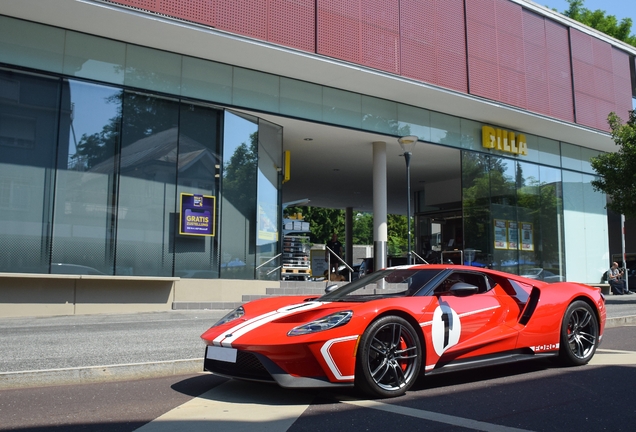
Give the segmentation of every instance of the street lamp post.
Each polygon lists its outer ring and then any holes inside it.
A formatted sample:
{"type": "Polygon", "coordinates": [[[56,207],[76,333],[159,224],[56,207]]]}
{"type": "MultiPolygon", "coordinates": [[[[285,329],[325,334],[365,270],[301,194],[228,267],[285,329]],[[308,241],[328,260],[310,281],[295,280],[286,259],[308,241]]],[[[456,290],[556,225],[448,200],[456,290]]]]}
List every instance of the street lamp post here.
{"type": "Polygon", "coordinates": [[[410,162],[412,154],[412,150],[417,142],[418,138],[417,136],[406,136],[398,139],[398,141],[403,150],[406,164],[406,173],[407,195],[407,263],[412,265],[411,244],[411,209],[410,186],[410,162]]]}

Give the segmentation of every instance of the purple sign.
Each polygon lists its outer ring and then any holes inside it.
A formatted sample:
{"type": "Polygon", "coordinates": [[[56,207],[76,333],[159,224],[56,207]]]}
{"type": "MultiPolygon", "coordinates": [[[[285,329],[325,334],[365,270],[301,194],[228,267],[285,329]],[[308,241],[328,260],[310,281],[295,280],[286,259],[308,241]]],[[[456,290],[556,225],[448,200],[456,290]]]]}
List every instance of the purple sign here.
{"type": "Polygon", "coordinates": [[[211,196],[182,193],[181,196],[180,228],[179,233],[183,235],[191,235],[214,236],[215,220],[215,197],[211,196]]]}

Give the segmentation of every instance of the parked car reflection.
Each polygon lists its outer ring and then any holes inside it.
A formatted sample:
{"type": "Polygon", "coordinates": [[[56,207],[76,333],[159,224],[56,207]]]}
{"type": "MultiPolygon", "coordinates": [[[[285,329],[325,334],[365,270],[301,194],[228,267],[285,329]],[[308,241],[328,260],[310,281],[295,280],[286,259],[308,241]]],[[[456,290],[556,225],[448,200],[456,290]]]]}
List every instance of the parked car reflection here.
{"type": "Polygon", "coordinates": [[[564,281],[563,276],[554,273],[549,271],[542,268],[531,268],[522,272],[521,276],[546,282],[551,283],[564,281]]]}
{"type": "Polygon", "coordinates": [[[66,263],[51,263],[51,274],[65,274],[88,275],[104,275],[106,274],[94,268],[88,266],[66,263]]]}

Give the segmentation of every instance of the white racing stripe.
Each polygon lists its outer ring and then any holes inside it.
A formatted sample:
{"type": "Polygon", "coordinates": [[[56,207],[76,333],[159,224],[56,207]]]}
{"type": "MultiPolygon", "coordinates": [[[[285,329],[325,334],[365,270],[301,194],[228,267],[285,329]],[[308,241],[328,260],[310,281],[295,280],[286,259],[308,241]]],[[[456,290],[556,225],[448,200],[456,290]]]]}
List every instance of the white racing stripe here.
{"type": "Polygon", "coordinates": [[[237,338],[255,329],[275,320],[291,314],[316,308],[326,303],[322,302],[312,302],[314,301],[286,306],[275,311],[264,314],[239,324],[220,335],[212,341],[214,345],[228,347],[232,347],[232,343],[236,341],[237,338]]]}

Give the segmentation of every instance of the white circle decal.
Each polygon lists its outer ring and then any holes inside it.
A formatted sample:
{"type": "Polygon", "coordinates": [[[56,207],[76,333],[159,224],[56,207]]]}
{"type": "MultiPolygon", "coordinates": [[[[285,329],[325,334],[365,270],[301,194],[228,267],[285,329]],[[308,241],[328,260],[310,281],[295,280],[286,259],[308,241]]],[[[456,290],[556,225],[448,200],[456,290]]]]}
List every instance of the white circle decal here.
{"type": "Polygon", "coordinates": [[[434,311],[432,323],[432,340],[434,349],[438,356],[440,356],[449,348],[455,345],[459,342],[461,331],[461,323],[458,314],[447,304],[442,304],[434,311]]]}

